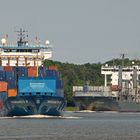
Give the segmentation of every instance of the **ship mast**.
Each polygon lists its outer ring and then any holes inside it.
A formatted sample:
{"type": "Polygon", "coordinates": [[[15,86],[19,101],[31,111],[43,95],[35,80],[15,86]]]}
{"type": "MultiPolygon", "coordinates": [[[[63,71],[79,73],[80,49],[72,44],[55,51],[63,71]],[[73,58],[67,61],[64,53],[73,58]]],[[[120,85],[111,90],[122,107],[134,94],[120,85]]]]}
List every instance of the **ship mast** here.
{"type": "MultiPolygon", "coordinates": [[[[18,34],[19,39],[18,37],[19,40],[17,42],[18,46],[25,46],[28,42],[29,41],[25,41],[25,33],[29,32],[27,31],[26,31],[21,28],[20,29],[19,31],[16,31],[18,34]]],[[[28,38],[28,35],[27,36],[28,38]]]]}
{"type": "Polygon", "coordinates": [[[122,78],[122,74],[124,65],[124,61],[125,57],[126,54],[122,53],[123,54],[120,54],[122,62],[122,64],[123,65],[119,66],[118,75],[118,82],[119,92],[120,100],[122,100],[122,96],[124,95],[122,95],[123,91],[123,86],[122,86],[124,81],[125,82],[128,80],[123,80],[122,78]]]}
{"type": "Polygon", "coordinates": [[[122,62],[122,67],[124,67],[124,61],[126,54],[122,53],[123,54],[120,54],[122,62]]]}

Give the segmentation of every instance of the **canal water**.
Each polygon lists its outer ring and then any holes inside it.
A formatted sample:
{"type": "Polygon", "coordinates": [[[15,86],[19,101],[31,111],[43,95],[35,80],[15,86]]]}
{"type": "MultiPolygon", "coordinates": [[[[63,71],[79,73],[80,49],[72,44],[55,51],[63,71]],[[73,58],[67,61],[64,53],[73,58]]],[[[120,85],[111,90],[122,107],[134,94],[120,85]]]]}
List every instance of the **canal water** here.
{"type": "Polygon", "coordinates": [[[140,113],[128,113],[106,112],[65,112],[63,117],[59,117],[37,116],[22,117],[4,118],[0,118],[0,140],[140,140],[140,113]]]}

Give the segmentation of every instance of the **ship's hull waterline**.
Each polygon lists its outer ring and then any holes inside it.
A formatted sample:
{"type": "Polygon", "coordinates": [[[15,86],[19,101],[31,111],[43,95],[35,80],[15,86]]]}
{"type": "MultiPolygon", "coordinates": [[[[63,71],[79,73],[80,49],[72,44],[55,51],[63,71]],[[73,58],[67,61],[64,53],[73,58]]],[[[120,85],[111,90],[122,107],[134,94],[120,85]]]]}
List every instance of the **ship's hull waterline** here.
{"type": "Polygon", "coordinates": [[[35,115],[43,115],[58,116],[62,116],[63,114],[62,112],[65,105],[65,101],[63,97],[59,97],[43,96],[33,96],[27,97],[29,96],[26,96],[22,97],[11,97],[6,99],[5,101],[3,100],[0,101],[2,105],[1,106],[0,116],[4,117],[5,116],[18,116],[35,115]]]}
{"type": "Polygon", "coordinates": [[[121,101],[111,97],[94,97],[88,96],[84,97],[82,96],[76,97],[75,95],[74,99],[76,104],[79,108],[79,110],[83,110],[100,111],[109,111],[126,112],[140,112],[140,104],[137,103],[133,101],[134,102],[130,101],[124,101],[126,100],[121,101]]]}

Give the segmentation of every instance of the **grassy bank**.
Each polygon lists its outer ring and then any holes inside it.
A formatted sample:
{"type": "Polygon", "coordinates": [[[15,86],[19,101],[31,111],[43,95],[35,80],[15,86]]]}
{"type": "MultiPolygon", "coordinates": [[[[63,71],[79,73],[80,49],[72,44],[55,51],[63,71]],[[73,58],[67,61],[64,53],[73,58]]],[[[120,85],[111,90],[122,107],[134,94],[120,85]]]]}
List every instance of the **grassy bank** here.
{"type": "Polygon", "coordinates": [[[78,107],[65,107],[65,111],[75,111],[79,110],[78,107]]]}

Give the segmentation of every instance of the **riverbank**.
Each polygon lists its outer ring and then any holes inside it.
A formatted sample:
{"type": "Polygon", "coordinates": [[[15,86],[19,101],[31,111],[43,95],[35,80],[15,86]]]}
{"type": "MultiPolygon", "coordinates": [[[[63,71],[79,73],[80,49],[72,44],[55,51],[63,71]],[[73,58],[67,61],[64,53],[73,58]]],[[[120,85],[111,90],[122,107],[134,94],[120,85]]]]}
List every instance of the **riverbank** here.
{"type": "Polygon", "coordinates": [[[78,111],[80,109],[77,107],[65,107],[65,111],[78,111]]]}

